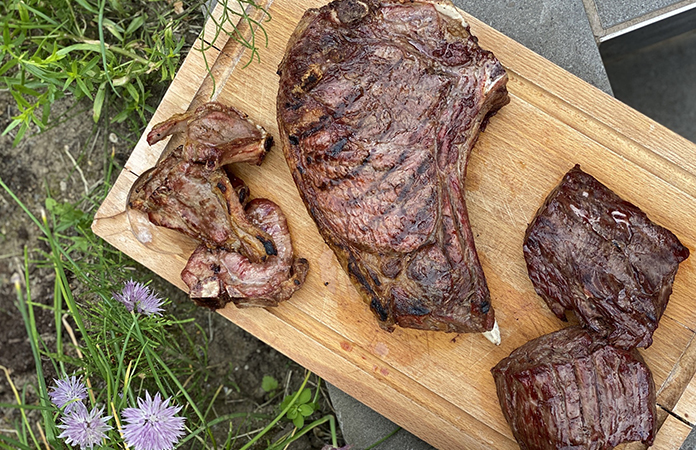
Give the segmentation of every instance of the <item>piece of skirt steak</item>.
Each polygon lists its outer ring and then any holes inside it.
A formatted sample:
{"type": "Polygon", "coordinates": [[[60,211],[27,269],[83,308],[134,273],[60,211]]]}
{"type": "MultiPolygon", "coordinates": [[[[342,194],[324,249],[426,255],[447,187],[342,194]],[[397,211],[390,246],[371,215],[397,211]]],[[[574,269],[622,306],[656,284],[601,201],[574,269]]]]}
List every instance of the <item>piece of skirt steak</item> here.
{"type": "Polygon", "coordinates": [[[689,256],[689,252],[672,232],[654,223],[637,207],[623,200],[609,189],[576,165],[565,176],[560,184],[550,194],[527,229],[523,248],[529,274],[536,291],[560,319],[565,320],[565,309],[574,310],[582,324],[607,337],[612,344],[625,348],[648,347],[652,342],[652,335],[666,307],[679,264],[689,256]]]}
{"type": "Polygon", "coordinates": [[[513,432],[515,438],[523,450],[555,450],[559,449],[608,450],[623,442],[639,441],[651,446],[656,432],[656,394],[652,374],[636,349],[624,350],[611,346],[607,340],[588,330],[578,327],[569,327],[527,342],[498,363],[492,370],[502,411],[513,432]]]}
{"type": "Polygon", "coordinates": [[[384,328],[391,331],[396,326],[453,332],[483,332],[494,329],[494,314],[486,281],[477,256],[467,214],[464,187],[468,156],[486,119],[509,101],[506,88],[507,74],[492,53],[481,49],[459,12],[448,1],[412,0],[337,0],[321,8],[306,11],[289,42],[279,69],[280,87],[277,102],[278,123],[285,156],[305,204],[323,236],[384,328]]]}

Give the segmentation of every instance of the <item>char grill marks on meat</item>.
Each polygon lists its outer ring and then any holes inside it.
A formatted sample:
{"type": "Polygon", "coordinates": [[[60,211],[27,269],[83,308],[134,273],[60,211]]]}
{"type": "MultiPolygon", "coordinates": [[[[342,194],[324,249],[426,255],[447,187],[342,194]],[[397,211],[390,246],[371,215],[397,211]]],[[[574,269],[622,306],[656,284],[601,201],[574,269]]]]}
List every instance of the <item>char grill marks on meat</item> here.
{"type": "Polygon", "coordinates": [[[570,448],[580,450],[608,450],[624,442],[639,441],[651,446],[656,430],[656,395],[652,374],[636,349],[624,350],[610,345],[607,340],[588,330],[577,327],[570,327],[527,342],[498,363],[492,370],[501,407],[517,441],[523,450],[552,450],[570,448]]]}
{"type": "Polygon", "coordinates": [[[608,338],[611,344],[626,348],[649,346],[672,291],[672,284],[679,264],[689,256],[689,252],[672,232],[654,223],[637,207],[623,200],[576,165],[565,176],[560,184],[548,197],[527,229],[524,245],[524,252],[529,274],[536,291],[558,317],[565,320],[565,310],[574,310],[582,324],[608,338]]]}
{"type": "Polygon", "coordinates": [[[128,208],[146,213],[151,223],[181,232],[198,240],[200,244],[191,256],[181,276],[189,288],[191,297],[197,304],[216,309],[231,301],[238,306],[274,306],[290,297],[303,284],[308,268],[307,259],[295,257],[285,216],[277,205],[266,199],[250,199],[249,187],[231,172],[229,162],[260,163],[272,141],[263,128],[254,124],[235,109],[216,103],[206,103],[193,113],[179,114],[152,128],[147,141],[153,143],[173,133],[186,134],[186,143],[165,154],[155,166],[140,176],[131,189],[128,201],[128,208]]]}
{"type": "Polygon", "coordinates": [[[464,185],[468,156],[486,119],[509,101],[506,89],[507,74],[493,54],[480,48],[456,9],[449,2],[385,0],[337,0],[322,8],[307,10],[290,40],[279,68],[280,86],[277,102],[278,120],[285,155],[304,202],[323,236],[384,328],[392,329],[395,324],[406,327],[457,332],[484,332],[494,327],[494,315],[484,275],[476,253],[465,202],[464,185]]]}

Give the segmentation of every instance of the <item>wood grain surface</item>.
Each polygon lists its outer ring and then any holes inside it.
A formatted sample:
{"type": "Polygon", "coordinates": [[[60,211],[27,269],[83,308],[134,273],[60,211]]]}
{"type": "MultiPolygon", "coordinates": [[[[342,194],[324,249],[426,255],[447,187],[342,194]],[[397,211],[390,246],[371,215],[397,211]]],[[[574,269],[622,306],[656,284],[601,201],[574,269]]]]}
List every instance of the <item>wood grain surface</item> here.
{"type": "MultiPolygon", "coordinates": [[[[491,121],[473,149],[466,182],[468,207],[473,231],[501,331],[502,344],[496,347],[479,334],[447,334],[397,328],[392,334],[382,330],[352,286],[304,208],[280,149],[273,149],[261,167],[238,166],[233,169],[249,186],[253,197],[267,197],[280,205],[287,216],[297,253],[310,261],[310,272],[302,289],[280,307],[269,309],[237,309],[230,304],[220,314],[439,449],[518,449],[498,404],[490,368],[516,348],[531,339],[567,326],[556,318],[534,292],[523,261],[522,245],[525,228],[546,196],[568,170],[576,163],[625,199],[639,206],[652,220],[672,230],[693,253],[696,247],[696,146],[475,19],[465,14],[482,47],[493,51],[508,71],[511,101],[491,121]]],[[[325,4],[317,0],[276,0],[266,6],[273,19],[265,24],[269,47],[260,49],[260,61],[243,68],[248,55],[223,35],[204,54],[210,65],[224,48],[219,64],[213,67],[217,83],[210,80],[201,51],[191,51],[148,127],[217,95],[217,100],[237,107],[278,138],[274,107],[279,80],[276,71],[287,41],[305,9],[325,4]]],[[[677,449],[689,430],[688,422],[696,419],[696,382],[682,395],[696,372],[696,345],[692,345],[696,323],[696,311],[691,293],[696,290],[696,255],[681,264],[670,301],[650,348],[641,351],[655,378],[662,427],[654,448],[677,449]],[[684,423],[666,412],[683,415],[684,423]]],[[[153,166],[167,144],[146,145],[144,133],[96,217],[92,228],[107,241],[182,289],[186,289],[179,275],[196,243],[171,231],[130,222],[125,210],[128,191],[138,175],[153,166]]],[[[205,35],[213,36],[210,23],[205,35]]]]}

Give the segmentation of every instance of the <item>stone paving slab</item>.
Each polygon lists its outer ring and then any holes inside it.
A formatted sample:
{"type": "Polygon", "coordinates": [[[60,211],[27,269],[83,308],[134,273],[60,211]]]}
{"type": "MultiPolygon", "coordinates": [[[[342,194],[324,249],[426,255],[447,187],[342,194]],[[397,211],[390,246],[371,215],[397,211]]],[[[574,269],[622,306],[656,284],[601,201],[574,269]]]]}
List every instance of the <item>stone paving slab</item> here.
{"type": "Polygon", "coordinates": [[[601,23],[604,28],[609,28],[628,21],[675,4],[680,0],[594,0],[601,23]]]}
{"type": "Polygon", "coordinates": [[[469,0],[453,0],[454,4],[470,14],[577,76],[610,94],[611,88],[582,0],[497,0],[491,1],[469,0]]]}
{"type": "MultiPolygon", "coordinates": [[[[327,383],[328,389],[345,441],[353,446],[350,450],[363,450],[381,440],[399,427],[381,415],[334,386],[327,383]]],[[[382,443],[374,448],[374,450],[437,450],[412,434],[402,429],[382,443]]]]}

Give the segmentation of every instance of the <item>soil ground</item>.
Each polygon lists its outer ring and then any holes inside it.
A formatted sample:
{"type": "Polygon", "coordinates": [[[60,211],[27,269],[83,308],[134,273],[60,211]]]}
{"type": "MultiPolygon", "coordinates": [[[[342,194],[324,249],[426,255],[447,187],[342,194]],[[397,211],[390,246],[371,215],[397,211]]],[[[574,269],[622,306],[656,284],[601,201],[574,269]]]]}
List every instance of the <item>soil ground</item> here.
{"type": "MultiPolygon", "coordinates": [[[[125,127],[99,128],[94,126],[89,103],[79,103],[74,108],[72,99],[66,98],[53,105],[52,115],[60,120],[53,128],[42,133],[34,132],[24,138],[18,146],[12,147],[13,136],[0,136],[0,177],[34,214],[39,215],[49,191],[57,201],[75,202],[104,177],[104,157],[112,151],[120,165],[126,162],[137,137],[125,127]]],[[[193,306],[185,294],[153,274],[153,287],[159,294],[170,298],[176,315],[190,314],[208,335],[210,364],[218,378],[211,378],[209,388],[215,390],[221,384],[226,387],[219,406],[227,411],[260,411],[273,414],[282,397],[268,403],[268,394],[260,388],[263,375],[274,376],[281,386],[298,387],[305,373],[303,368],[215,313],[193,306]]],[[[46,246],[38,238],[39,230],[5,191],[0,190],[0,324],[0,365],[8,369],[13,383],[20,388],[35,379],[34,363],[22,318],[15,304],[16,297],[12,279],[13,274],[22,274],[24,247],[31,253],[46,246]]],[[[52,303],[54,277],[50,270],[31,267],[29,277],[34,301],[52,303]]],[[[37,327],[45,342],[55,341],[55,329],[52,311],[37,309],[37,327]]],[[[12,96],[0,91],[0,130],[4,129],[18,112],[12,96]]],[[[318,449],[330,439],[320,430],[292,444],[291,449],[318,449]]],[[[0,433],[13,434],[12,422],[18,417],[17,410],[0,407],[0,433]]],[[[0,403],[14,403],[15,399],[4,373],[0,373],[0,403]]],[[[321,402],[322,410],[317,416],[332,412],[326,394],[321,402]]],[[[54,377],[49,364],[43,364],[48,384],[54,377]]],[[[28,402],[36,401],[30,394],[28,402]]]]}

